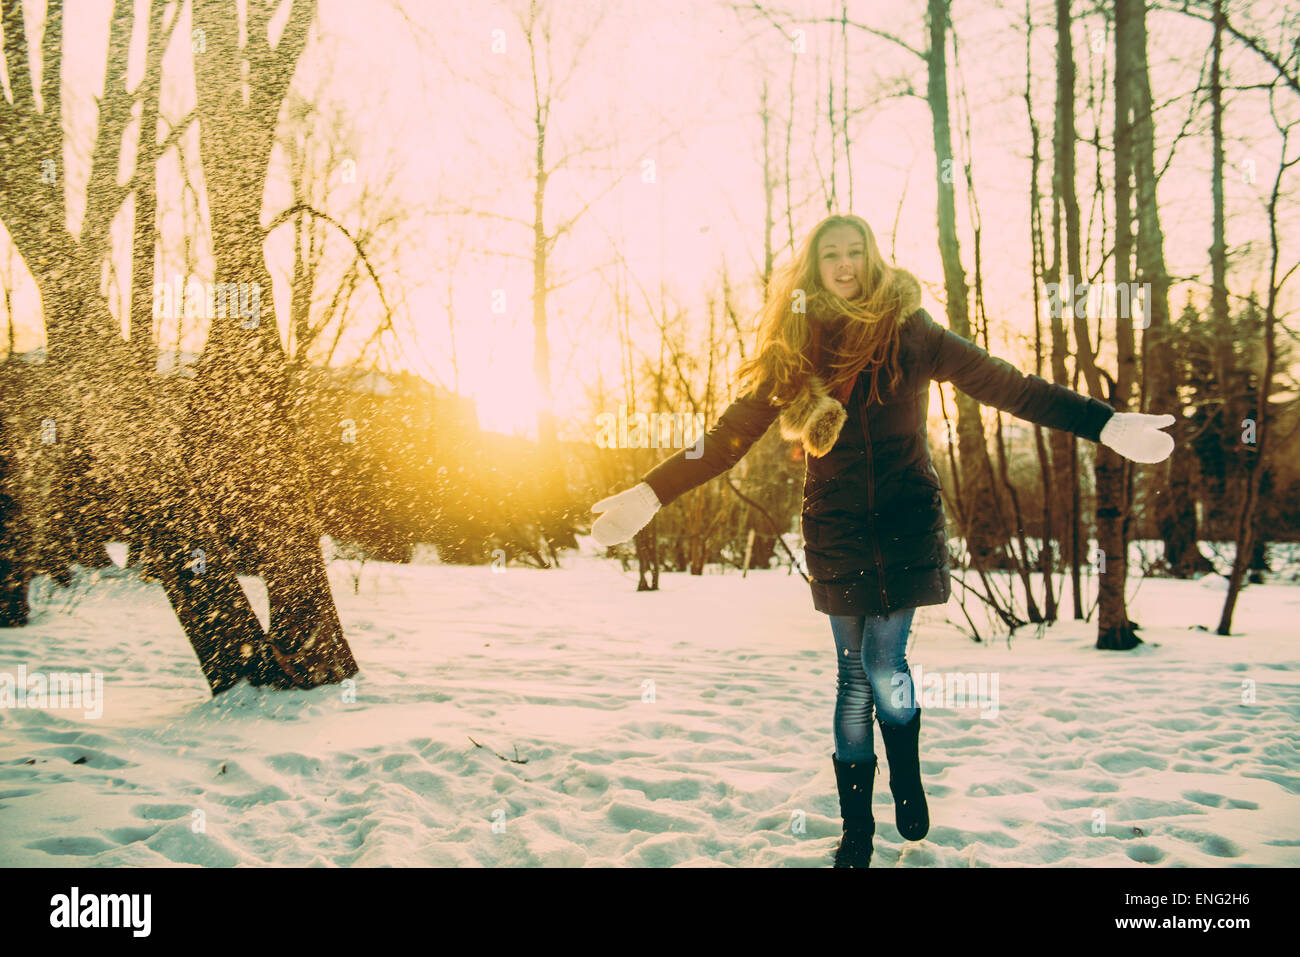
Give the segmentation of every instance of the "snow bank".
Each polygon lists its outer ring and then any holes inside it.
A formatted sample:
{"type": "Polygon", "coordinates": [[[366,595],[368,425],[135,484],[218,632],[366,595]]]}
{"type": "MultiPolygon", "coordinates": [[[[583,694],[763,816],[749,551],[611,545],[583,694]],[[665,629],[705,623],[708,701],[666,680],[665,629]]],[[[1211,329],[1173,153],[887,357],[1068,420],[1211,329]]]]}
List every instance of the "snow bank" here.
{"type": "MultiPolygon", "coordinates": [[[[836,655],[826,619],[813,611],[805,584],[781,570],[710,576],[664,575],[661,593],[635,593],[635,573],[584,555],[558,571],[367,563],[355,596],[346,561],[330,565],[340,614],[362,671],[353,685],[286,693],[239,687],[213,700],[161,589],[118,569],[80,573],[72,595],[44,590],[32,627],[0,631],[0,672],[101,672],[104,677],[103,715],[94,719],[73,708],[0,708],[0,865],[828,866],[840,826],[831,761],[836,655]]],[[[1300,760],[1297,756],[1300,587],[1251,586],[1242,597],[1233,638],[1194,629],[1215,624],[1223,594],[1212,577],[1201,582],[1145,581],[1131,606],[1147,643],[1132,653],[1096,652],[1093,625],[1074,622],[977,645],[946,621],[962,621],[956,607],[923,609],[916,619],[909,660],[929,674],[978,673],[997,676],[997,711],[923,703],[922,766],[934,822],[926,841],[906,844],[895,830],[883,748],[875,793],[877,866],[1295,866],[1300,864],[1300,760]]],[[[241,581],[265,623],[267,596],[258,578],[241,581]]]]}

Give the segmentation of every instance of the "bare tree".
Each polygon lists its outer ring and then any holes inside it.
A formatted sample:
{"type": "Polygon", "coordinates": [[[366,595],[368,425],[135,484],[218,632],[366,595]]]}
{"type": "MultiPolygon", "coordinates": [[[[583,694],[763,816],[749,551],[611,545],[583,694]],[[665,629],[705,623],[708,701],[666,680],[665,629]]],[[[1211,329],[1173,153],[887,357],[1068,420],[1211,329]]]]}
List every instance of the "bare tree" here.
{"type": "Polygon", "coordinates": [[[1176,376],[1177,363],[1168,302],[1170,279],[1164,260],[1164,240],[1156,194],[1157,176],[1154,157],[1154,107],[1147,64],[1146,0],[1132,7],[1132,19],[1136,32],[1132,51],[1134,95],[1133,146],[1138,227],[1136,250],[1138,272],[1143,282],[1151,284],[1145,307],[1143,339],[1143,383],[1146,402],[1150,407],[1175,415],[1177,421],[1171,430],[1176,442],[1174,454],[1158,471],[1167,475],[1168,492],[1157,500],[1156,509],[1160,537],[1165,541],[1165,557],[1174,574],[1188,575],[1197,565],[1195,508],[1191,496],[1191,471],[1194,457],[1186,438],[1176,376]]]}
{"type": "MultiPolygon", "coordinates": [[[[194,0],[194,26],[203,36],[204,48],[194,56],[204,175],[208,192],[215,277],[223,283],[241,282],[269,292],[251,317],[246,309],[212,319],[190,405],[199,467],[205,484],[220,497],[224,527],[239,547],[254,552],[269,594],[270,625],[264,646],[275,666],[293,684],[306,687],[345,680],[357,671],[334,605],[320,545],[321,532],[306,467],[292,421],[293,385],[274,314],[269,273],[263,257],[262,191],[248,185],[265,183],[278,115],[313,20],[314,3],[295,0],[278,38],[269,34],[274,7],[250,4],[244,17],[231,0],[194,0]]],[[[238,657],[224,664],[238,666],[238,657]]]]}
{"type": "MultiPolygon", "coordinates": [[[[38,41],[25,36],[21,1],[7,0],[3,14],[4,53],[14,101],[0,106],[0,137],[14,146],[0,166],[0,214],[38,285],[46,327],[48,367],[36,374],[41,385],[24,398],[24,419],[17,433],[28,450],[29,475],[18,477],[17,489],[34,489],[21,505],[31,570],[39,570],[53,556],[56,580],[66,581],[66,550],[49,555],[48,541],[68,535],[49,524],[60,503],[50,495],[50,478],[72,461],[85,462],[85,452],[112,477],[118,515],[151,531],[164,588],[215,694],[246,673],[238,649],[248,649],[254,660],[262,638],[261,627],[226,558],[210,501],[194,483],[176,421],[171,420],[138,359],[117,334],[99,290],[100,265],[108,249],[108,227],[130,192],[152,190],[155,167],[146,160],[157,114],[155,79],[132,91],[127,85],[132,18],[125,4],[111,17],[105,86],[91,148],[85,212],[79,237],[67,232],[64,183],[58,159],[63,153],[62,106],[63,9],[51,3],[38,41]],[[145,98],[138,135],[144,143],[130,179],[118,183],[119,149],[127,149],[133,102],[145,98]],[[215,665],[232,652],[240,663],[238,673],[215,665]],[[31,49],[39,54],[41,86],[34,86],[31,49]]],[[[166,42],[163,3],[153,3],[147,12],[146,74],[157,74],[166,42]]],[[[24,575],[18,574],[7,584],[26,588],[24,575]]],[[[160,151],[166,148],[174,132],[154,145],[160,151]]],[[[133,309],[143,300],[133,295],[133,309]]]]}
{"type": "MultiPolygon", "coordinates": [[[[1099,555],[1099,612],[1097,648],[1123,651],[1140,643],[1127,614],[1126,596],[1129,506],[1127,464],[1113,449],[1099,445],[1095,452],[1096,520],[1099,555]]],[[[1115,167],[1115,283],[1125,289],[1130,279],[1132,247],[1132,192],[1130,185],[1133,163],[1133,125],[1135,74],[1140,65],[1134,47],[1146,41],[1134,18],[1130,0],[1116,0],[1116,39],[1114,163],[1115,167]]],[[[1115,329],[1117,378],[1110,380],[1109,393],[1101,396],[1095,357],[1090,349],[1080,348],[1080,362],[1095,396],[1107,400],[1119,413],[1128,409],[1135,381],[1135,347],[1130,310],[1116,310],[1115,329]]],[[[1089,337],[1085,325],[1081,339],[1086,343],[1089,337]]],[[[1059,7],[1068,16],[1068,0],[1059,7]]],[[[1106,316],[1098,315],[1099,329],[1106,316]]]]}
{"type": "MultiPolygon", "coordinates": [[[[1032,94],[1033,65],[1032,60],[1033,23],[1030,0],[1026,0],[1025,24],[1026,28],[1026,56],[1025,97],[1031,143],[1030,176],[1031,277],[1033,293],[1035,375],[1043,376],[1043,346],[1039,288],[1039,280],[1045,277],[1042,213],[1038,171],[1041,164],[1041,135],[1034,113],[1032,94]]],[[[1039,553],[1039,570],[1043,578],[1044,596],[1043,617],[1048,622],[1057,620],[1057,596],[1053,580],[1053,540],[1059,541],[1055,518],[1053,472],[1041,426],[1034,425],[1035,449],[1042,492],[1042,542],[1039,553]]]]}
{"type": "Polygon", "coordinates": [[[1270,90],[1270,113],[1281,136],[1280,157],[1268,203],[1270,258],[1264,322],[1264,366],[1257,400],[1255,449],[1249,461],[1245,486],[1237,522],[1236,551],[1229,579],[1229,586],[1217,631],[1221,635],[1230,635],[1233,616],[1246,571],[1253,559],[1258,532],[1256,518],[1266,453],[1271,450],[1267,442],[1271,432],[1270,399],[1273,389],[1277,351],[1276,337],[1278,296],[1283,286],[1300,266],[1300,260],[1279,276],[1280,242],[1278,231],[1278,207],[1284,177],[1290,168],[1300,163],[1300,155],[1287,157],[1290,133],[1300,121],[1284,123],[1280,120],[1270,90]]]}

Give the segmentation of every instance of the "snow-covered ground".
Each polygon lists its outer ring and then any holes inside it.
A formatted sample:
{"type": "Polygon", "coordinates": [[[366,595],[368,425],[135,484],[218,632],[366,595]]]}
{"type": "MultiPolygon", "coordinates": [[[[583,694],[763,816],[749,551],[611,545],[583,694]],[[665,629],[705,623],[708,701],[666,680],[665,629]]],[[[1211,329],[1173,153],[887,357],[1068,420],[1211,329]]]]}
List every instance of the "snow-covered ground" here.
{"type": "MultiPolygon", "coordinates": [[[[660,593],[641,593],[615,562],[571,555],[562,571],[366,564],[355,595],[347,561],[329,567],[341,617],[361,670],[354,686],[279,693],[241,686],[213,700],[162,590],[123,571],[82,572],[70,595],[36,582],[39,605],[30,628],[0,631],[0,672],[101,672],[104,682],[102,717],[68,707],[0,708],[0,865],[137,865],[828,866],[840,827],[831,759],[836,656],[826,619],[813,611],[805,583],[782,570],[710,576],[664,575],[660,593]]],[[[1217,623],[1224,581],[1213,576],[1198,582],[1144,581],[1131,607],[1147,644],[1128,654],[1094,651],[1095,625],[1071,622],[977,645],[944,620],[963,621],[956,607],[923,609],[917,616],[908,658],[923,674],[976,673],[997,681],[996,710],[923,701],[921,756],[933,827],[924,842],[904,843],[895,828],[883,753],[876,789],[876,866],[1300,866],[1300,643],[1300,587],[1250,586],[1239,604],[1232,638],[1194,629],[1217,623]]],[[[242,581],[265,624],[267,599],[259,578],[242,581]]]]}

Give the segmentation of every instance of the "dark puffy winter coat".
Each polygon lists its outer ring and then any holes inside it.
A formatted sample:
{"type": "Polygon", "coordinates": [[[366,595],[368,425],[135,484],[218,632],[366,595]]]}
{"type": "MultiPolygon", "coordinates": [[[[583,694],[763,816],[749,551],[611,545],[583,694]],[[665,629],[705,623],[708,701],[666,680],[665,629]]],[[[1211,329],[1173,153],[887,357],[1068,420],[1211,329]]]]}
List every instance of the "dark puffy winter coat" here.
{"type": "MultiPolygon", "coordinates": [[[[1021,371],[935,322],[923,308],[911,314],[900,327],[900,382],[890,391],[883,373],[880,377],[881,403],[866,406],[871,372],[860,373],[846,404],[847,418],[831,451],[821,457],[807,457],[802,514],[805,553],[815,609],[829,615],[883,615],[899,609],[945,603],[950,595],[948,554],[939,478],[930,458],[926,427],[930,381],[949,382],[976,400],[1041,426],[1064,430],[1094,442],[1114,411],[1109,405],[1021,371]]],[[[701,456],[689,459],[683,449],[643,476],[663,505],[734,466],[780,414],[764,387],[733,402],[704,437],[701,456]]]]}

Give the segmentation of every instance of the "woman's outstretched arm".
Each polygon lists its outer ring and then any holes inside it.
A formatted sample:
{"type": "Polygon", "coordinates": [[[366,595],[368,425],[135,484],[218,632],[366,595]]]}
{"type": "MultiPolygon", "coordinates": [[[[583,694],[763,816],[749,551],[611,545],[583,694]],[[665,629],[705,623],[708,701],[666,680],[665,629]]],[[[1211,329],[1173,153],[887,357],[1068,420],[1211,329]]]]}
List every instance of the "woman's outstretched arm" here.
{"type": "Polygon", "coordinates": [[[696,445],[679,451],[650,470],[641,479],[653,489],[661,504],[666,505],[683,494],[733,467],[764,434],[781,411],[769,401],[770,392],[762,391],[748,394],[733,401],[696,445]]]}
{"type": "Polygon", "coordinates": [[[735,400],[694,446],[678,451],[644,475],[636,486],[594,504],[592,512],[604,512],[593,525],[593,536],[601,545],[612,545],[627,540],[648,523],[658,508],[734,466],[766,431],[780,412],[769,400],[770,392],[764,387],[735,400]]]}
{"type": "Polygon", "coordinates": [[[977,401],[1038,425],[1066,431],[1095,442],[1099,442],[1102,429],[1116,412],[1110,405],[1032,374],[1026,374],[1004,360],[992,356],[978,345],[936,323],[925,310],[921,310],[908,321],[921,323],[920,337],[924,354],[930,361],[930,376],[934,381],[949,382],[977,401]]]}
{"type": "Polygon", "coordinates": [[[1166,459],[1174,447],[1173,437],[1159,430],[1174,424],[1175,416],[1117,412],[1108,404],[1032,374],[1025,374],[1006,361],[991,356],[978,345],[938,325],[923,309],[908,320],[919,323],[923,354],[929,358],[931,379],[949,382],[978,401],[1036,424],[1065,431],[1108,446],[1130,460],[1150,464],[1166,459]]]}

